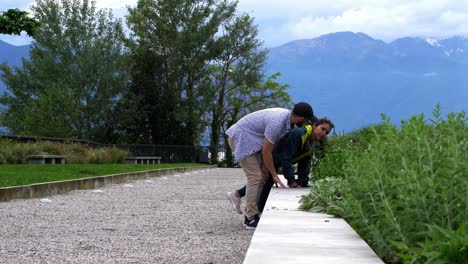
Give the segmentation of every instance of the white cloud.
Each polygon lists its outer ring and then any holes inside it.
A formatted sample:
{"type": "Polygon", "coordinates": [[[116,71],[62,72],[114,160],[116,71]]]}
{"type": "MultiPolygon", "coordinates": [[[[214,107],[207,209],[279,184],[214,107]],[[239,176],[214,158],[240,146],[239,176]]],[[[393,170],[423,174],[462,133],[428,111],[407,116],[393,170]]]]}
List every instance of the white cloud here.
{"type": "MultiPolygon", "coordinates": [[[[313,38],[326,33],[341,31],[363,32],[375,38],[390,41],[403,36],[414,36],[431,37],[436,39],[456,35],[468,35],[468,0],[415,0],[411,1],[403,0],[239,0],[238,11],[250,13],[254,18],[259,27],[260,37],[268,47],[276,46],[295,39],[313,38]]],[[[127,6],[135,6],[137,0],[96,0],[97,8],[113,8],[114,14],[118,17],[122,17],[126,14],[127,6]]],[[[23,9],[35,1],[27,0],[0,0],[0,10],[16,7],[23,9]]]]}
{"type": "Polygon", "coordinates": [[[30,0],[2,0],[0,4],[0,11],[5,11],[9,9],[11,9],[18,8],[23,10],[27,8],[32,1],[30,0]]]}
{"type": "Polygon", "coordinates": [[[296,39],[312,38],[326,33],[342,31],[364,32],[372,37],[388,41],[405,36],[423,36],[441,38],[453,35],[468,35],[468,1],[450,0],[417,0],[413,1],[399,0],[342,0],[328,1],[318,0],[314,1],[306,0],[285,1],[257,0],[240,0],[239,7],[245,11],[253,10],[252,14],[259,25],[261,34],[267,45],[274,46],[296,39]],[[276,21],[274,25],[269,21],[276,21]]]}
{"type": "Polygon", "coordinates": [[[128,6],[135,6],[137,2],[137,0],[97,0],[96,2],[96,6],[99,8],[124,8],[128,6]]]}
{"type": "Polygon", "coordinates": [[[329,32],[346,31],[363,32],[378,37],[386,39],[392,38],[396,28],[400,28],[398,35],[405,31],[405,26],[410,23],[407,8],[400,8],[392,10],[388,10],[383,8],[353,8],[345,11],[340,15],[323,17],[321,16],[311,16],[303,17],[296,21],[291,22],[288,26],[294,37],[299,38],[303,37],[312,38],[329,32]]]}
{"type": "Polygon", "coordinates": [[[19,46],[23,45],[27,45],[31,43],[32,42],[32,38],[27,35],[26,32],[22,32],[20,36],[16,35],[10,35],[0,34],[0,40],[4,41],[12,45],[19,46]]]}
{"type": "MultiPolygon", "coordinates": [[[[402,1],[375,1],[371,2],[363,1],[356,2],[356,6],[346,5],[350,1],[341,1],[341,5],[335,4],[335,14],[317,11],[311,12],[307,15],[289,16],[288,20],[277,26],[277,30],[265,29],[271,33],[269,42],[278,45],[287,41],[295,39],[313,38],[326,33],[342,31],[364,32],[372,37],[388,41],[405,36],[415,36],[441,38],[456,35],[468,35],[468,28],[464,27],[468,22],[468,3],[462,4],[457,1],[427,1],[410,2],[402,1]]],[[[298,10],[298,14],[304,12],[298,10]]]]}

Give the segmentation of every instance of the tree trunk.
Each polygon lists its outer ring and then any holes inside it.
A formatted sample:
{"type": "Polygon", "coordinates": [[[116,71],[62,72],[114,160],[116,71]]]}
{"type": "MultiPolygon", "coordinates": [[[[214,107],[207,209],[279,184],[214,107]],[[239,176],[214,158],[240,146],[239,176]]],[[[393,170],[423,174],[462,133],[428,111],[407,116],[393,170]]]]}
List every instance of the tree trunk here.
{"type": "Polygon", "coordinates": [[[220,128],[218,122],[219,116],[215,113],[213,113],[213,119],[211,123],[211,127],[210,146],[210,150],[211,156],[210,163],[213,164],[217,164],[218,162],[218,156],[217,154],[219,150],[219,142],[218,144],[220,137],[220,128]]]}
{"type": "Polygon", "coordinates": [[[225,133],[223,137],[224,138],[225,152],[225,161],[226,167],[234,167],[234,158],[233,153],[228,143],[228,137],[225,133]]]}

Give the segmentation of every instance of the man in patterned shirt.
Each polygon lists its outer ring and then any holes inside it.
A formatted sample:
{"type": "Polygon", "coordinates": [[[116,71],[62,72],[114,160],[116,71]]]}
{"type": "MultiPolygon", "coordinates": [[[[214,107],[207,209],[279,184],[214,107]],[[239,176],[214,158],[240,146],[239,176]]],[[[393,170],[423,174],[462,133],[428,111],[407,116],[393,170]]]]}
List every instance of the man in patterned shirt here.
{"type": "Polygon", "coordinates": [[[307,103],[301,102],[293,106],[295,107],[291,110],[280,108],[272,108],[256,111],[245,116],[227,130],[228,140],[229,145],[234,153],[235,158],[238,160],[247,178],[247,182],[244,225],[246,229],[255,229],[259,220],[257,202],[264,181],[270,173],[274,182],[285,188],[278,176],[273,163],[272,153],[276,143],[290,130],[293,125],[303,126],[302,124],[315,119],[312,107],[307,103]],[[267,173],[262,173],[262,161],[267,173]]]}

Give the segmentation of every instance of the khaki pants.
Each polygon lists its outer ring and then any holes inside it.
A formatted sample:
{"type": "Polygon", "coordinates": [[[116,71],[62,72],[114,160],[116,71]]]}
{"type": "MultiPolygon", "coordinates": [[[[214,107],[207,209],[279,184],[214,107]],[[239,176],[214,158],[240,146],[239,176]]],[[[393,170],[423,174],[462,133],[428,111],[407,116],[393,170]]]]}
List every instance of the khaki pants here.
{"type": "MultiPolygon", "coordinates": [[[[265,178],[261,169],[261,153],[257,152],[240,161],[240,165],[242,168],[247,179],[247,185],[245,199],[246,197],[244,214],[249,220],[253,219],[256,214],[258,214],[258,210],[257,203],[261,193],[263,186],[265,178]]],[[[231,138],[228,138],[228,143],[230,147],[233,152],[235,151],[235,147],[234,143],[231,138]]]]}

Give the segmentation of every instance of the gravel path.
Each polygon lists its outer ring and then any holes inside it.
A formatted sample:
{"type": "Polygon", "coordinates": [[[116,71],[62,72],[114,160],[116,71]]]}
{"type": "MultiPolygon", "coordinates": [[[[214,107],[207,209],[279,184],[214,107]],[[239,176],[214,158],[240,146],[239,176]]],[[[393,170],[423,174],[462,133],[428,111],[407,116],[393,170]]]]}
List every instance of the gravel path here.
{"type": "Polygon", "coordinates": [[[242,186],[246,182],[241,169],[220,169],[216,168],[176,175],[170,175],[106,186],[100,189],[73,191],[69,193],[37,199],[17,200],[0,203],[0,263],[242,263],[248,248],[253,232],[245,230],[241,225],[242,216],[235,213],[226,197],[226,192],[242,186]]]}

